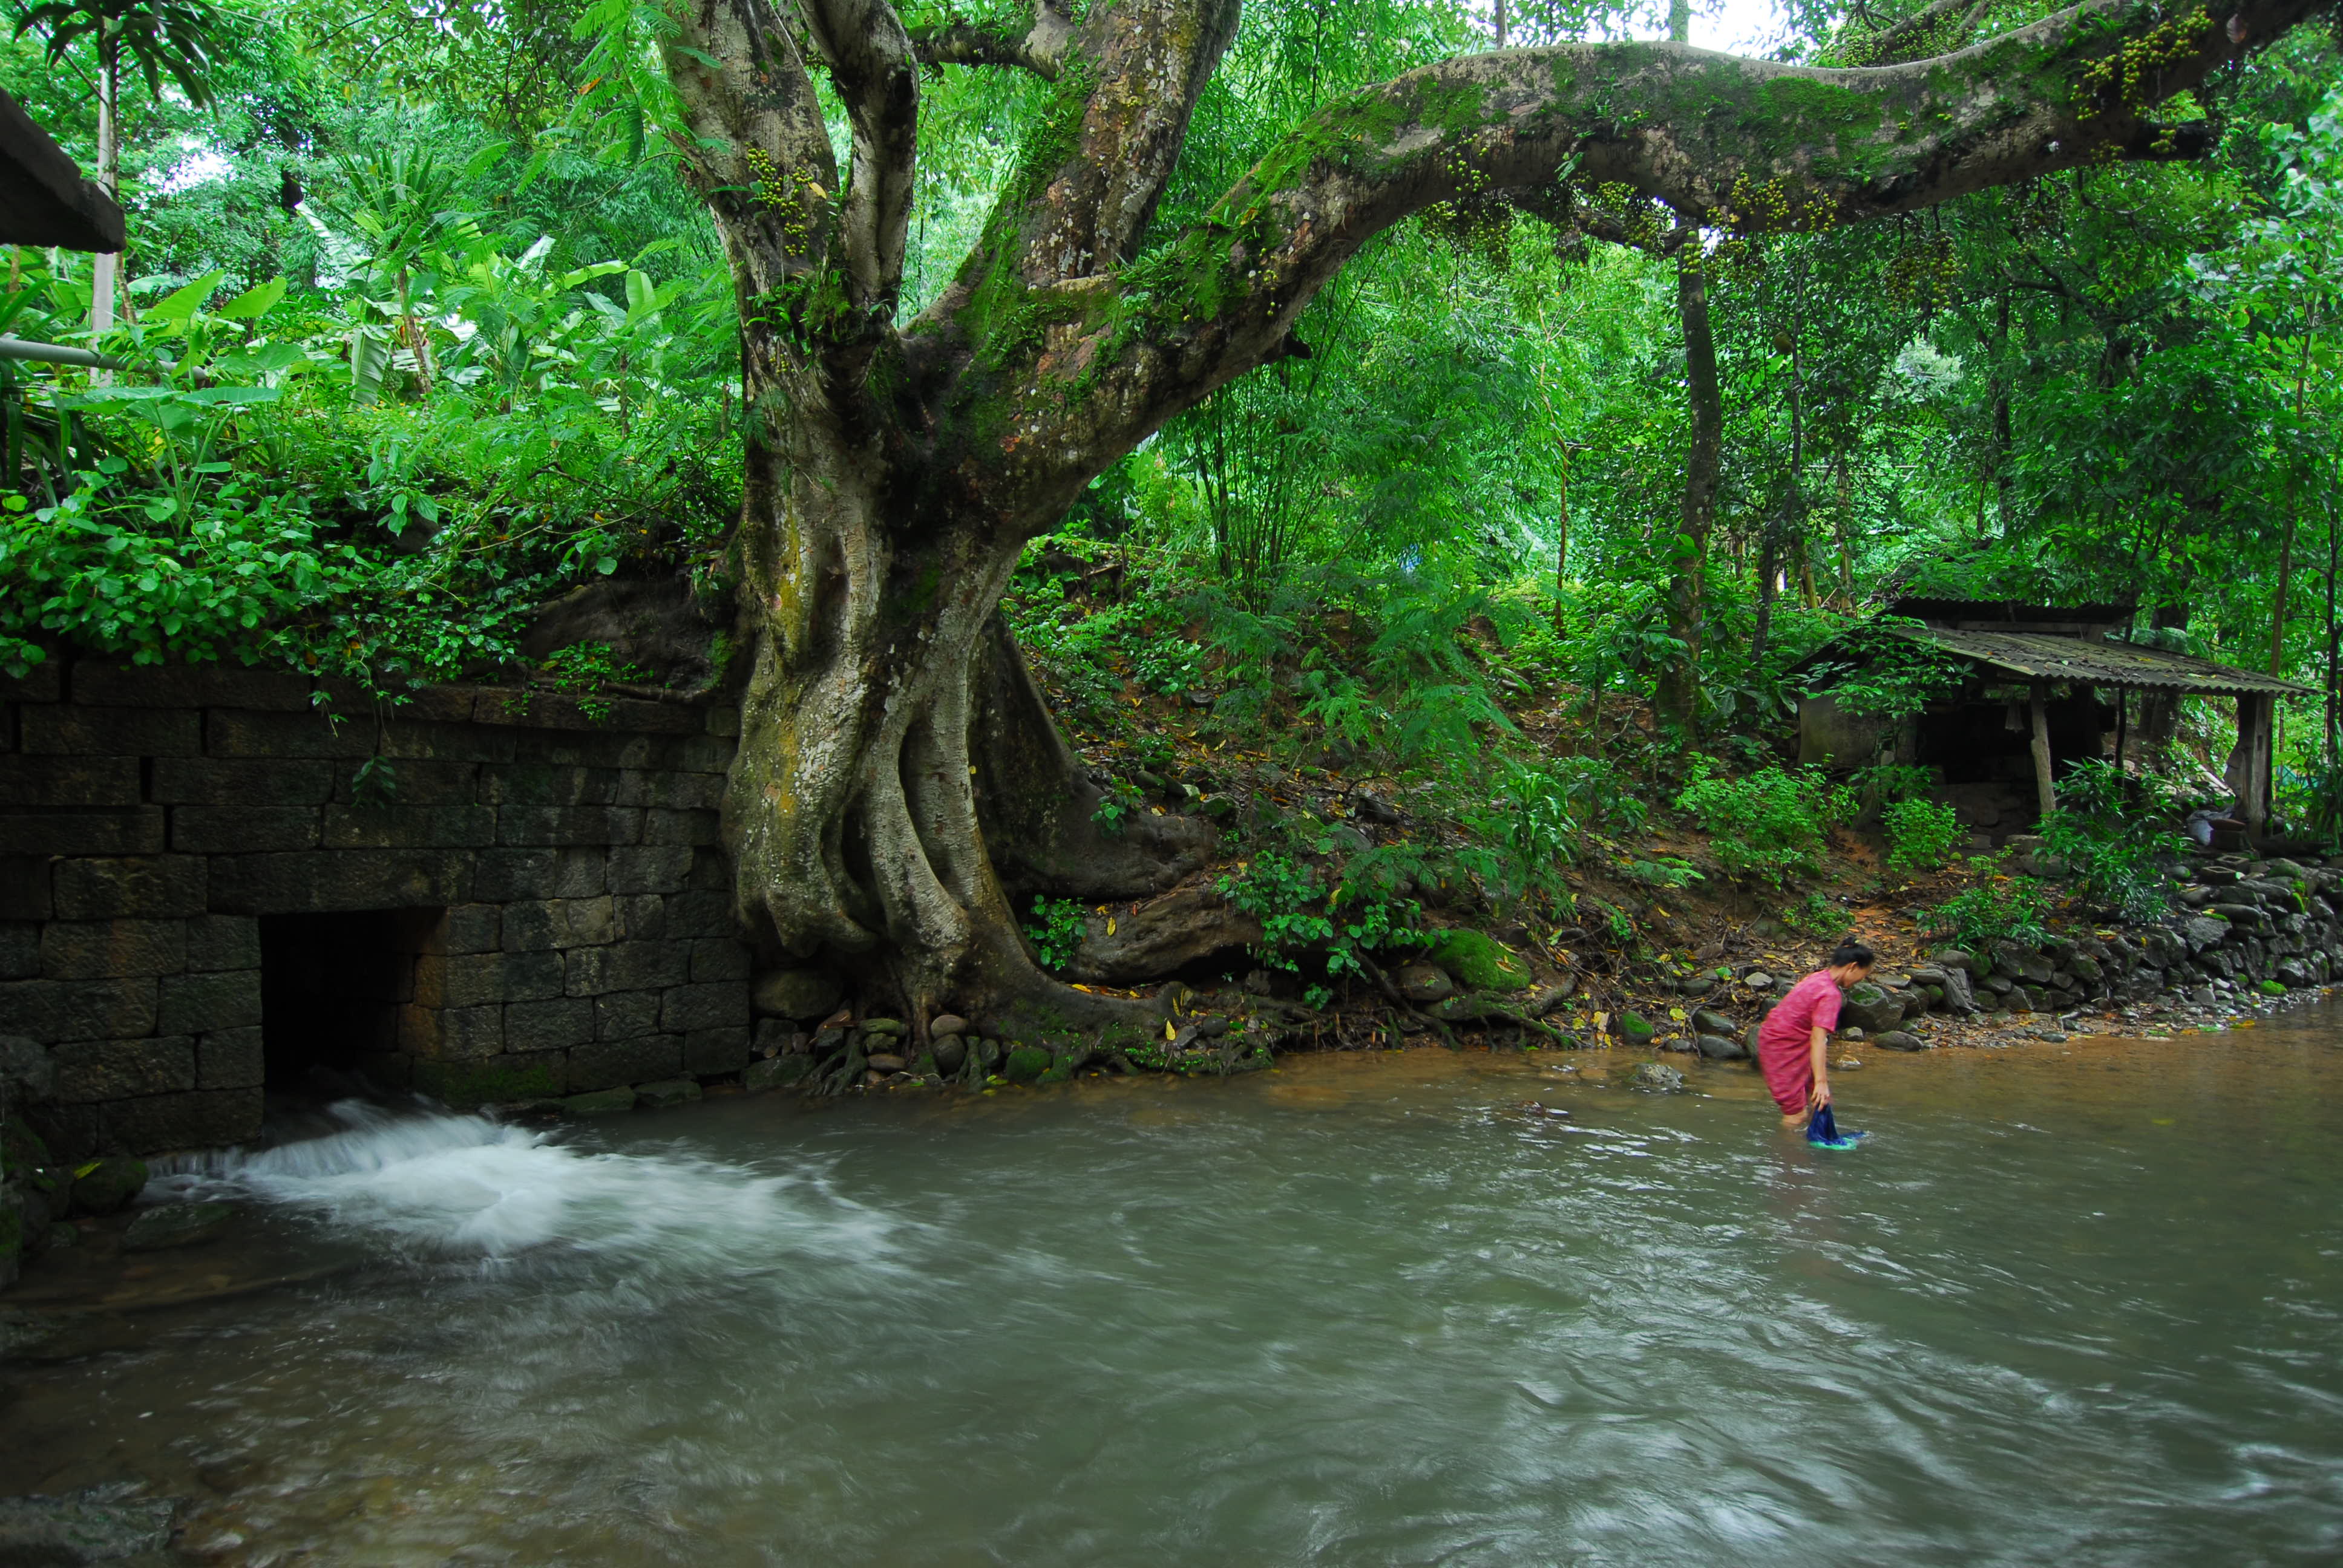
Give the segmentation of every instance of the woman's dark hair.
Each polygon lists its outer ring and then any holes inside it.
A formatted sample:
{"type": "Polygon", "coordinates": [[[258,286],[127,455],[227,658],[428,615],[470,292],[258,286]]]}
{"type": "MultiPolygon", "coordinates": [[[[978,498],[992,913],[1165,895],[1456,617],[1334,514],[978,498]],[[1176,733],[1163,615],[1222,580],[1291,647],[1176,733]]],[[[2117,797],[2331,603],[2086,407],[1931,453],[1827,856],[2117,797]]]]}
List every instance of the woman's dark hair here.
{"type": "Polygon", "coordinates": [[[1869,968],[1875,963],[1875,953],[1868,946],[1857,941],[1848,940],[1835,948],[1828,956],[1825,967],[1834,968],[1850,964],[1869,968]]]}

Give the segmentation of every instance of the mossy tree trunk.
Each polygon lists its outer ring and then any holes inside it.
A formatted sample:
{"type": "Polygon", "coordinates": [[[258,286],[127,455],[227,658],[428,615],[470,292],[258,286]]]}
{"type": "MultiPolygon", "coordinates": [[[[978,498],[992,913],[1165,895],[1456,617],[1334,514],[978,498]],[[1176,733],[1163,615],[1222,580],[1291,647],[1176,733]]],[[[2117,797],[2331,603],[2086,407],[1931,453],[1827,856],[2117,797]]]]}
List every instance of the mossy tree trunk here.
{"type": "Polygon", "coordinates": [[[675,9],[666,63],[685,110],[684,152],[726,241],[737,282],[750,431],[737,553],[753,658],[725,819],[743,911],[787,950],[840,957],[911,1010],[1046,1001],[1071,1020],[1111,1016],[1111,1005],[1048,981],[1024,950],[1000,868],[1073,891],[1147,882],[1156,859],[1195,848],[1177,829],[1109,846],[1089,826],[1084,784],[994,624],[999,601],[1023,542],[1051,527],[1089,482],[1178,412],[1285,350],[1295,318],[1318,289],[1372,236],[1435,202],[1501,193],[1529,212],[1579,208],[1581,193],[1674,212],[1677,222],[1752,231],[1848,223],[2106,158],[2174,158],[2203,151],[2202,127],[2154,124],[2147,110],[2312,13],[2305,0],[2270,0],[2168,20],[2143,0],[2100,0],[1956,55],[1908,65],[1836,72],[1745,61],[1664,43],[1516,49],[1445,61],[1335,100],[1292,132],[1199,223],[1173,235],[1149,232],[1198,99],[1237,27],[1239,0],[1095,0],[1080,17],[1052,0],[1011,24],[955,25],[915,36],[883,0],[696,0],[675,9]],[[987,226],[950,286],[913,320],[899,311],[917,146],[920,71],[937,64],[1036,71],[1056,86],[987,226]],[[836,166],[812,72],[833,85],[852,132],[849,168],[836,166]]]}

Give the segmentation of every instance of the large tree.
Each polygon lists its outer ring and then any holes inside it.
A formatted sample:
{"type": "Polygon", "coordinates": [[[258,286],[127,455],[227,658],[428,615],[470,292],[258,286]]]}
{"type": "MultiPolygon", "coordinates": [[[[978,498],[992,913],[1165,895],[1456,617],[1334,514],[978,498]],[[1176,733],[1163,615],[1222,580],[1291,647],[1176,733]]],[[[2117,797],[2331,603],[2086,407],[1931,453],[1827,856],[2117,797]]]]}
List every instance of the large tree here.
{"type": "Polygon", "coordinates": [[[1090,794],[994,612],[1022,544],[1050,528],[1092,479],[1172,417],[1233,378],[1293,351],[1292,325],[1315,292],[1373,236],[1434,203],[1500,200],[1564,224],[1584,204],[1664,206],[1678,225],[1753,231],[1823,228],[1930,206],[1964,193],[2107,161],[2200,156],[2212,133],[2202,118],[2159,124],[2151,111],[2314,13],[2313,0],[2251,0],[2178,12],[2141,0],[2097,0],[1953,54],[1896,65],[1821,70],[1740,59],[1665,42],[1518,48],[1448,59],[1336,99],[1292,130],[1197,223],[1167,234],[1151,226],[1198,102],[1236,30],[1241,0],[1094,0],[1080,15],[1051,0],[1017,17],[910,28],[885,0],[687,0],[665,45],[692,168],[726,241],[737,278],[749,427],[739,553],[753,659],[725,818],[743,912],[786,949],[844,960],[923,1020],[939,1008],[1046,1003],[1070,1020],[1106,1021],[1115,1004],[1050,982],[1026,953],[1005,884],[1092,896],[1135,893],[1178,871],[1195,842],[1163,818],[1111,842],[1090,826],[1090,794]],[[912,320],[900,319],[923,67],[1029,70],[1055,84],[982,232],[949,286],[912,320]],[[826,75],[850,127],[850,166],[839,169],[816,83],[826,75]]]}

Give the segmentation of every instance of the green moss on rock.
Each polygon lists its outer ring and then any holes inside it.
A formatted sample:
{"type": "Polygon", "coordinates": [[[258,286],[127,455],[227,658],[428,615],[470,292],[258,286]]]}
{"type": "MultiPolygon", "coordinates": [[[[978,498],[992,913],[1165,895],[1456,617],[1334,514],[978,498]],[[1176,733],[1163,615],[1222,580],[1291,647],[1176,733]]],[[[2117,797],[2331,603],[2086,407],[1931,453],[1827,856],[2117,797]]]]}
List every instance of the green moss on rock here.
{"type": "Polygon", "coordinates": [[[71,1205],[74,1212],[93,1215],[110,1215],[127,1206],[147,1182],[149,1171],[144,1161],[124,1157],[106,1157],[75,1170],[71,1193],[71,1205]]]}
{"type": "Polygon", "coordinates": [[[1534,978],[1528,968],[1511,949],[1479,931],[1453,930],[1438,933],[1426,950],[1431,958],[1468,989],[1489,990],[1519,990],[1529,987],[1534,978]]]}
{"type": "Polygon", "coordinates": [[[1002,1075],[1011,1082],[1021,1083],[1037,1081],[1052,1068],[1051,1053],[1036,1047],[1020,1046],[1009,1051],[1002,1068],[1002,1075]]]}

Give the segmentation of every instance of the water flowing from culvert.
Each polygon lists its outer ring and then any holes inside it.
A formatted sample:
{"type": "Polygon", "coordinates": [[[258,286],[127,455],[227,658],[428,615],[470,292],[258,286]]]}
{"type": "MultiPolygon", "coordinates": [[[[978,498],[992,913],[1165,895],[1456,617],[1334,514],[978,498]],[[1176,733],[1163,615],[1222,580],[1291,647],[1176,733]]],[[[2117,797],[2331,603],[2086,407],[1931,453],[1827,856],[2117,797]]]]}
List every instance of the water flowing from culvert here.
{"type": "Polygon", "coordinates": [[[544,1132],[496,1122],[483,1116],[392,1111],[351,1100],[328,1108],[343,1130],[251,1152],[231,1150],[167,1166],[155,1183],[159,1193],[193,1200],[252,1196],[316,1218],[337,1230],[373,1236],[422,1253],[507,1260],[543,1248],[612,1256],[663,1270],[712,1269],[806,1249],[828,1256],[876,1256],[890,1225],[883,1217],[840,1198],[817,1173],[764,1174],[677,1148],[654,1153],[588,1151],[544,1132]]]}
{"type": "Polygon", "coordinates": [[[270,1235],[362,1251],[356,1273],[155,1314],[145,1340],[74,1362],[10,1366],[0,1465],[16,1491],[136,1478],[192,1501],[185,1540],[221,1563],[2285,1563],[2336,1561],[2343,1543],[2343,1008],[2228,1037],[2128,1044],[2087,1041],[1878,1060],[1839,1081],[1842,1120],[1875,1136],[1851,1155],[1784,1141],[1746,1071],[1694,1067],[1688,1096],[1630,1091],[1624,1060],[1413,1053],[1316,1059],[1230,1084],[1101,1083],[970,1101],[899,1099],[809,1109],[773,1095],[624,1118],[544,1137],[477,1118],[348,1109],[325,1136],[176,1172],[175,1187],[241,1197],[270,1235]]]}

